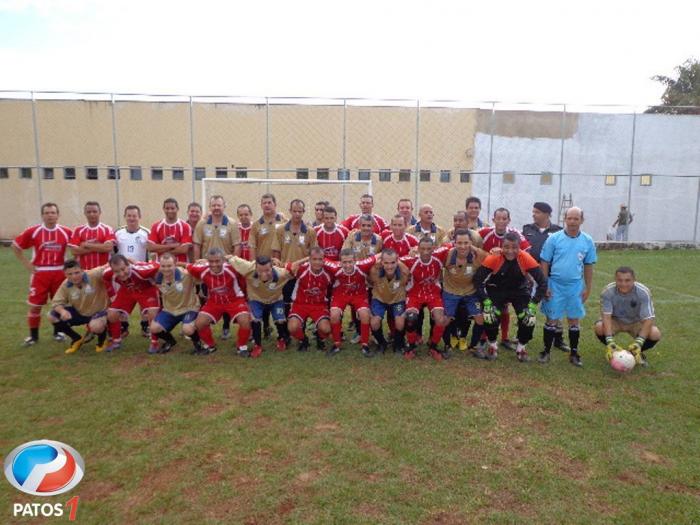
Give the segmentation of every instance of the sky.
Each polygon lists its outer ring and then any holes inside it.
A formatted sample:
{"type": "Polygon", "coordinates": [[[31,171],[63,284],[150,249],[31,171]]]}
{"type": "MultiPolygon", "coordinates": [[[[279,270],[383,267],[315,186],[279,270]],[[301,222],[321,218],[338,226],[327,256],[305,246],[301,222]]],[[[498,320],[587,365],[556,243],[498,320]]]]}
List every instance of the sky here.
{"type": "Polygon", "coordinates": [[[668,0],[664,2],[569,1],[422,1],[356,0],[343,2],[302,0],[290,1],[196,1],[0,0],[0,89],[89,91],[252,96],[405,98],[426,100],[451,99],[472,102],[486,101],[550,103],[575,105],[616,104],[639,106],[658,104],[664,87],[649,78],[656,74],[673,75],[675,67],[692,57],[700,58],[699,2],[668,0]]]}

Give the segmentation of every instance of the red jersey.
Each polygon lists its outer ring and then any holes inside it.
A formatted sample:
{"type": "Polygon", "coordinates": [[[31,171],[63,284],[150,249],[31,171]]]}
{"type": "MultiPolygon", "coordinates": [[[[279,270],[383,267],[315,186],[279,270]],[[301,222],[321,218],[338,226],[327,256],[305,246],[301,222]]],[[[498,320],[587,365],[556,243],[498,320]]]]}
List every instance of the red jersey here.
{"type": "Polygon", "coordinates": [[[371,256],[356,262],[352,273],[348,274],[344,272],[339,262],[324,261],[324,269],[330,272],[333,278],[333,294],[341,294],[345,296],[363,295],[367,295],[367,279],[370,269],[376,264],[377,256],[371,256]]]}
{"type": "Polygon", "coordinates": [[[292,295],[292,299],[295,304],[307,304],[326,305],[327,301],[328,291],[331,285],[333,279],[330,272],[325,269],[326,265],[324,262],[324,268],[318,273],[312,272],[309,263],[304,263],[298,268],[296,283],[292,295]]]}
{"type": "Polygon", "coordinates": [[[483,245],[480,247],[487,252],[489,252],[496,247],[502,247],[504,237],[506,233],[513,232],[519,235],[520,241],[519,246],[521,250],[528,250],[531,245],[519,230],[508,227],[503,235],[497,234],[494,227],[487,227],[479,230],[479,234],[483,240],[483,245]]]}
{"type": "MultiPolygon", "coordinates": [[[[174,223],[170,224],[163,219],[151,225],[150,233],[147,239],[155,244],[168,245],[172,244],[177,245],[183,244],[186,245],[192,245],[192,230],[190,226],[186,221],[179,219],[174,223]]],[[[187,253],[175,255],[178,262],[188,262],[187,253]]]]}
{"type": "Polygon", "coordinates": [[[70,241],[72,234],[70,229],[61,225],[57,225],[50,229],[41,223],[30,227],[25,230],[18,236],[14,239],[13,244],[23,250],[29,248],[33,248],[33,252],[31,264],[35,266],[37,271],[48,270],[63,270],[66,249],[70,241]]]}
{"type": "MultiPolygon", "coordinates": [[[[360,227],[359,219],[363,214],[352,214],[342,222],[342,226],[349,230],[359,229],[360,227]]],[[[380,216],[375,214],[371,214],[373,221],[373,231],[378,234],[381,234],[388,226],[385,219],[380,216]]]]}
{"type": "Polygon", "coordinates": [[[399,240],[394,239],[393,232],[389,231],[384,233],[383,238],[383,249],[393,249],[397,253],[399,257],[407,256],[412,248],[418,246],[419,242],[417,238],[411,234],[405,233],[403,237],[399,240]]]}
{"type": "Polygon", "coordinates": [[[239,273],[229,264],[224,262],[222,272],[218,274],[214,274],[206,263],[201,264],[187,264],[187,271],[194,277],[201,280],[207,289],[207,303],[222,304],[227,304],[239,301],[245,296],[238,283],[239,273]]]}
{"type": "MultiPolygon", "coordinates": [[[[115,243],[115,235],[113,230],[110,226],[100,223],[93,228],[86,224],[78,226],[73,230],[73,234],[69,243],[69,247],[80,247],[82,242],[103,243],[110,242],[115,243]]],[[[107,264],[111,254],[110,252],[90,252],[88,253],[76,256],[83,270],[89,270],[107,264]]]]}
{"type": "Polygon", "coordinates": [[[129,265],[129,276],[124,280],[117,279],[111,267],[107,268],[103,273],[102,277],[108,290],[113,290],[116,294],[122,288],[131,293],[142,293],[150,290],[155,287],[155,277],[160,268],[159,263],[149,262],[136,262],[129,265]]]}
{"type": "Polygon", "coordinates": [[[240,237],[240,242],[241,250],[240,257],[244,259],[249,261],[251,260],[249,244],[249,238],[252,226],[244,227],[239,223],[238,224],[239,231],[240,237]]]}
{"type": "Polygon", "coordinates": [[[437,296],[441,296],[441,280],[443,267],[450,249],[446,246],[436,249],[433,253],[429,262],[425,263],[417,256],[402,257],[401,260],[409,269],[411,279],[406,287],[408,296],[414,296],[424,299],[429,299],[437,296]]]}
{"type": "Polygon", "coordinates": [[[323,226],[315,228],[318,246],[324,250],[324,257],[332,261],[338,261],[340,257],[340,252],[343,246],[345,240],[349,232],[345,226],[336,224],[333,230],[329,232],[325,230],[323,226]]]}

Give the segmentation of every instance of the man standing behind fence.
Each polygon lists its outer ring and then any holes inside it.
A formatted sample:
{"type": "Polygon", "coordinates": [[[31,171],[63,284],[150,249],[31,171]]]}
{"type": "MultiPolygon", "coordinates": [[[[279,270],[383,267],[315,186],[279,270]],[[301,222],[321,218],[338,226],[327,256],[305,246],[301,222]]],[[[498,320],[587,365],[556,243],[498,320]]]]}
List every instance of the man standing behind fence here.
{"type": "Polygon", "coordinates": [[[628,241],[628,229],[629,225],[633,222],[633,216],[624,203],[620,205],[620,211],[616,220],[612,225],[612,227],[616,227],[615,236],[615,241],[628,241]]]}

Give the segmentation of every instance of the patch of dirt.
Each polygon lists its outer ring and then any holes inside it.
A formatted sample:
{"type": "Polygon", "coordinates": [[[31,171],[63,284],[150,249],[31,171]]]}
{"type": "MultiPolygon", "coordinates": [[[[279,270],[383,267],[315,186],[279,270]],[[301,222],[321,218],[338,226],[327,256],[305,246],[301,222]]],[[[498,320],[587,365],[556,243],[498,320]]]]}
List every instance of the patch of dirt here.
{"type": "Polygon", "coordinates": [[[647,483],[648,479],[645,474],[639,472],[631,471],[622,471],[616,478],[617,480],[630,485],[643,485],[647,483]]]}
{"type": "Polygon", "coordinates": [[[150,428],[130,429],[120,432],[120,437],[125,440],[130,441],[150,441],[162,435],[163,431],[161,428],[154,428],[152,427],[150,428]]]}
{"type": "Polygon", "coordinates": [[[422,522],[425,525],[458,525],[470,523],[470,520],[468,520],[463,516],[459,514],[452,512],[445,511],[441,511],[437,513],[430,516],[429,518],[422,522]]]}
{"type": "Polygon", "coordinates": [[[89,481],[81,483],[79,496],[87,501],[99,501],[104,499],[121,489],[121,485],[107,481],[89,481]]]}
{"type": "Polygon", "coordinates": [[[329,432],[339,430],[340,428],[339,424],[335,423],[320,423],[316,425],[315,424],[314,430],[321,432],[329,432]]]}
{"type": "Polygon", "coordinates": [[[363,517],[365,521],[369,518],[377,519],[375,520],[379,521],[381,519],[387,517],[384,511],[381,507],[365,502],[361,502],[354,510],[354,514],[363,517]]]}
{"type": "Polygon", "coordinates": [[[590,470],[586,463],[578,459],[570,457],[566,452],[560,449],[552,448],[548,454],[548,459],[552,461],[555,465],[560,474],[567,478],[581,481],[589,479],[591,475],[590,470]]]}
{"type": "Polygon", "coordinates": [[[294,510],[296,506],[294,500],[288,497],[283,500],[276,508],[276,514],[279,516],[286,516],[294,510]]]}
{"type": "Polygon", "coordinates": [[[639,457],[646,462],[655,464],[664,465],[670,465],[671,461],[665,457],[650,451],[645,448],[640,444],[636,443],[632,445],[638,452],[639,457]]]}
{"type": "Polygon", "coordinates": [[[663,484],[661,488],[664,492],[680,493],[693,496],[700,499],[700,488],[691,487],[681,484],[674,484],[663,484]]]}
{"type": "MultiPolygon", "coordinates": [[[[192,466],[190,460],[179,459],[152,470],[145,475],[138,488],[132,491],[126,502],[124,508],[133,510],[132,512],[148,502],[158,493],[166,492],[174,485],[180,481],[189,471],[192,466]]],[[[130,516],[127,522],[135,522],[134,517],[130,516]]]]}
{"type": "Polygon", "coordinates": [[[143,368],[146,362],[153,362],[146,353],[140,352],[138,353],[125,356],[116,363],[112,368],[119,373],[127,373],[137,368],[143,368]]]}
{"type": "Polygon", "coordinates": [[[207,417],[212,416],[216,416],[220,414],[226,410],[227,406],[222,403],[212,403],[201,409],[199,413],[203,416],[207,417]]]}

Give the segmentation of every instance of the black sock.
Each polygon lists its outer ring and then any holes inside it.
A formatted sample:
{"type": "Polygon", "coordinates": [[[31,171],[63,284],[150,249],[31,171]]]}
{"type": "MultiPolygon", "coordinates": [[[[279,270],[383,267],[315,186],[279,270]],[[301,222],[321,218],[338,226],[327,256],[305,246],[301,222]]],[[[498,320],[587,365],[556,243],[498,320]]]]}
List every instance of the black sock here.
{"type": "Polygon", "coordinates": [[[172,346],[176,345],[176,341],[170,332],[166,332],[164,331],[157,334],[157,337],[163,340],[168,344],[172,346]]]}
{"type": "Polygon", "coordinates": [[[61,332],[65,334],[70,338],[72,342],[78,341],[81,337],[78,333],[74,331],[67,321],[60,321],[54,324],[54,334],[61,332]]]}
{"type": "Polygon", "coordinates": [[[193,344],[198,345],[200,342],[200,337],[197,331],[196,331],[190,336],[190,340],[191,340],[193,344]]]}
{"type": "Polygon", "coordinates": [[[554,341],[556,328],[554,325],[545,324],[543,328],[543,334],[544,350],[547,354],[551,351],[551,348],[554,341]]]}
{"type": "Polygon", "coordinates": [[[596,336],[601,343],[605,345],[607,345],[606,336],[602,335],[597,335],[596,333],[596,336]]]}
{"type": "Polygon", "coordinates": [[[450,347],[450,340],[453,333],[456,337],[456,325],[453,319],[444,329],[442,339],[445,346],[450,347]]]}
{"type": "Polygon", "coordinates": [[[107,331],[105,328],[105,330],[97,335],[97,344],[101,347],[104,343],[107,337],[107,331]]]}
{"type": "Polygon", "coordinates": [[[562,344],[563,340],[563,327],[559,325],[558,324],[555,331],[554,340],[554,344],[558,346],[562,344]]]}
{"type": "Polygon", "coordinates": [[[285,341],[289,340],[289,333],[287,325],[285,321],[281,322],[276,322],[277,331],[278,335],[278,339],[284,339],[285,341]]]}
{"type": "Polygon", "coordinates": [[[472,336],[470,342],[470,347],[476,347],[479,343],[484,330],[483,326],[475,323],[472,332],[472,336]]]}
{"type": "Polygon", "coordinates": [[[53,331],[54,335],[56,335],[60,332],[62,332],[68,335],[68,332],[61,328],[65,322],[58,322],[60,323],[55,323],[53,326],[53,331]]]}
{"type": "Polygon", "coordinates": [[[250,324],[252,324],[252,329],[253,337],[255,345],[262,346],[262,325],[260,321],[254,321],[250,324]]]}
{"type": "Polygon", "coordinates": [[[231,318],[229,314],[225,313],[223,315],[223,322],[222,326],[223,330],[230,330],[231,320],[231,318]]]}
{"type": "Polygon", "coordinates": [[[144,332],[148,331],[149,324],[148,321],[142,320],[140,322],[141,330],[144,332]]]}
{"type": "Polygon", "coordinates": [[[395,350],[401,350],[404,348],[405,344],[405,331],[403,330],[399,331],[397,329],[394,335],[393,344],[395,350]]]}
{"type": "Polygon", "coordinates": [[[576,325],[574,326],[570,326],[568,332],[570,346],[573,352],[578,352],[578,346],[580,334],[580,328],[576,325]]]}
{"type": "Polygon", "coordinates": [[[121,331],[123,332],[127,332],[129,328],[129,324],[128,321],[122,321],[121,324],[121,331]]]}
{"type": "Polygon", "coordinates": [[[644,351],[654,347],[658,342],[658,341],[651,340],[647,338],[641,348],[642,351],[644,351]]]}
{"type": "Polygon", "coordinates": [[[30,337],[35,340],[38,340],[39,336],[39,329],[37,328],[30,328],[30,337]]]}
{"type": "Polygon", "coordinates": [[[382,328],[380,326],[380,328],[376,330],[372,330],[372,334],[379,345],[384,346],[386,346],[387,342],[384,336],[384,333],[382,328]]]}

